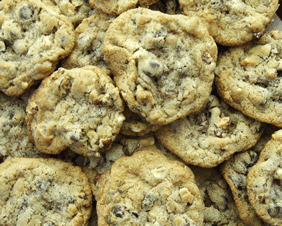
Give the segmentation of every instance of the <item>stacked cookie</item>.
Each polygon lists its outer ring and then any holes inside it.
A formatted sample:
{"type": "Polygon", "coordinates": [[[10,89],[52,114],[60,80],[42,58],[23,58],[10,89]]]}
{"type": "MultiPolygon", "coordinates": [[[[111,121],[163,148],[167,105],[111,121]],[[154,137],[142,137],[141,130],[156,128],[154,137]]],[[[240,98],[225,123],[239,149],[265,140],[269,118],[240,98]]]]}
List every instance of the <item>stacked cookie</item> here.
{"type": "Polygon", "coordinates": [[[154,0],[120,0],[116,1],[84,0],[73,1],[61,0],[1,0],[0,5],[0,135],[0,179],[2,186],[0,190],[0,225],[184,225],[280,225],[282,220],[281,176],[280,167],[281,131],[282,121],[281,116],[282,84],[281,80],[282,60],[282,33],[278,31],[266,31],[266,27],[271,23],[278,8],[278,0],[245,1],[237,0],[218,1],[154,0]]]}

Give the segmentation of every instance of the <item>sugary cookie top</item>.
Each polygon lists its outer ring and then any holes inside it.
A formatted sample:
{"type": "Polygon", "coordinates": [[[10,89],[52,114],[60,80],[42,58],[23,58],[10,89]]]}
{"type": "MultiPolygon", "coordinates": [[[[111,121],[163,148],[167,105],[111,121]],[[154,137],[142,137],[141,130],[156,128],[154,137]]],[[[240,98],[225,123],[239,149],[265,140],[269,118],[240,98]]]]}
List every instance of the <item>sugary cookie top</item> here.
{"type": "Polygon", "coordinates": [[[89,0],[89,3],[95,8],[102,12],[113,15],[117,15],[121,14],[126,11],[130,9],[134,8],[138,5],[143,7],[147,7],[159,1],[160,0],[89,0]]]}
{"type": "Polygon", "coordinates": [[[282,98],[282,59],[281,55],[282,51],[281,47],[282,43],[282,33],[279,31],[272,31],[264,34],[259,40],[251,42],[239,47],[230,48],[225,51],[219,56],[218,65],[218,71],[216,79],[217,90],[219,94],[228,104],[241,111],[245,114],[260,121],[276,125],[281,128],[282,124],[282,106],[281,102],[282,98]]]}
{"type": "Polygon", "coordinates": [[[266,27],[271,22],[279,5],[279,0],[247,0],[249,1],[241,0],[179,0],[180,8],[186,16],[199,16],[206,22],[209,29],[210,34],[214,37],[216,42],[222,45],[231,46],[236,46],[241,45],[251,40],[255,37],[259,37],[264,32],[266,27]]]}
{"type": "Polygon", "coordinates": [[[113,21],[105,35],[104,42],[104,53],[107,61],[110,65],[116,84],[120,91],[130,110],[139,114],[152,124],[164,125],[198,110],[205,104],[211,91],[211,88],[214,77],[215,62],[217,58],[217,46],[205,27],[198,18],[179,15],[170,15],[142,8],[138,8],[125,12],[113,21]]]}
{"type": "Polygon", "coordinates": [[[45,159],[13,158],[6,161],[0,165],[0,181],[1,185],[0,190],[0,225],[41,225],[45,226],[50,225],[64,225],[81,226],[86,225],[91,214],[92,206],[92,195],[89,183],[87,177],[82,172],[80,168],[56,159],[45,159]]]}
{"type": "Polygon", "coordinates": [[[75,152],[87,156],[99,156],[99,152],[110,148],[123,123],[124,117],[122,113],[123,109],[123,104],[117,89],[113,84],[111,78],[100,69],[93,66],[69,70],[61,68],[55,72],[49,77],[43,80],[40,86],[30,98],[28,102],[26,119],[29,131],[30,138],[34,141],[38,149],[43,152],[51,154],[57,154],[68,147],[75,152]]]}
{"type": "Polygon", "coordinates": [[[219,170],[215,168],[209,169],[204,169],[199,167],[191,166],[191,169],[195,176],[196,185],[197,185],[200,191],[201,196],[205,206],[204,213],[204,226],[215,226],[213,225],[221,226],[234,226],[232,225],[241,226],[245,226],[245,224],[240,220],[238,212],[233,199],[232,194],[228,185],[222,176],[219,170]]]}
{"type": "Polygon", "coordinates": [[[155,133],[159,141],[171,151],[188,164],[190,164],[208,168],[217,166],[218,165],[232,156],[235,152],[239,152],[247,149],[255,145],[255,144],[263,132],[263,127],[262,123],[248,117],[244,115],[240,112],[229,106],[223,101],[210,94],[208,103],[198,112],[177,120],[161,128],[157,131],[155,133]]]}
{"type": "Polygon", "coordinates": [[[61,66],[68,69],[90,65],[96,66],[103,70],[108,74],[110,74],[110,68],[108,64],[104,58],[103,49],[103,41],[105,33],[111,23],[115,17],[99,12],[98,12],[88,18],[84,19],[81,23],[75,30],[76,39],[76,43],[72,52],[67,58],[62,61],[61,66]]]}
{"type": "Polygon", "coordinates": [[[99,181],[97,194],[96,198],[97,202],[98,224],[101,225],[159,225],[177,225],[182,226],[187,225],[202,225],[203,219],[203,205],[198,188],[195,183],[192,171],[185,165],[177,161],[169,161],[163,154],[153,151],[141,151],[136,153],[129,157],[122,157],[116,160],[112,166],[111,170],[104,174],[99,181]]]}
{"type": "Polygon", "coordinates": [[[0,89],[6,94],[12,96],[18,96],[25,92],[36,80],[40,80],[50,75],[55,69],[58,61],[68,55],[71,51],[74,45],[74,36],[73,27],[71,23],[65,16],[61,15],[58,8],[49,4],[45,5],[42,1],[34,0],[4,0],[0,2],[0,89]]]}
{"type": "Polygon", "coordinates": [[[233,194],[237,208],[239,212],[240,218],[248,225],[265,225],[265,223],[258,217],[249,201],[247,193],[247,175],[250,170],[258,161],[260,152],[262,151],[267,142],[271,139],[271,135],[277,130],[277,128],[269,125],[263,134],[254,147],[244,152],[236,153],[229,159],[221,165],[221,171],[225,179],[229,185],[233,194]]]}
{"type": "Polygon", "coordinates": [[[282,196],[281,192],[282,168],[281,162],[282,150],[282,131],[280,129],[272,135],[272,139],[266,144],[260,155],[257,163],[252,167],[247,176],[247,190],[250,202],[258,215],[263,220],[271,225],[280,225],[282,222],[282,196]]]}

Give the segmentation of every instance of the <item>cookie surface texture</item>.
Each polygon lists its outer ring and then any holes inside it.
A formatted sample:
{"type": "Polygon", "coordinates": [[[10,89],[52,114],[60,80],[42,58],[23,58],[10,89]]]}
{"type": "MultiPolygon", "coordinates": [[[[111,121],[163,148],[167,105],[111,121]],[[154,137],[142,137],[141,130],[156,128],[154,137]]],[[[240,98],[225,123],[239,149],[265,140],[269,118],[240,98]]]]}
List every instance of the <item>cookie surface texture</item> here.
{"type": "Polygon", "coordinates": [[[71,51],[74,45],[75,38],[72,24],[67,17],[61,15],[58,8],[49,4],[45,4],[41,1],[33,0],[4,0],[0,2],[0,89],[6,94],[10,96],[18,96],[25,92],[29,87],[33,85],[35,81],[40,80],[48,76],[54,71],[59,60],[67,56],[71,51]]]}
{"type": "Polygon", "coordinates": [[[282,146],[282,130],[278,130],[272,135],[272,139],[266,144],[264,148],[260,154],[258,162],[252,167],[247,176],[247,190],[250,202],[260,218],[271,225],[282,225],[282,205],[281,190],[282,170],[281,166],[282,146]]]}
{"type": "Polygon", "coordinates": [[[105,35],[103,46],[106,59],[109,64],[114,75],[114,80],[130,110],[142,116],[151,124],[162,125],[170,123],[178,118],[183,117],[200,109],[206,102],[210,93],[214,76],[215,62],[217,58],[217,46],[204,25],[203,26],[198,18],[179,15],[170,15],[142,8],[138,8],[125,12],[113,21],[105,35]]]}
{"type": "Polygon", "coordinates": [[[50,0],[54,5],[58,6],[61,11],[62,14],[68,17],[68,18],[72,23],[75,26],[73,27],[77,27],[80,24],[83,19],[89,17],[93,10],[94,10],[87,0],[74,0],[76,1],[68,0],[50,0]]]}
{"type": "Polygon", "coordinates": [[[102,12],[113,15],[119,15],[128,10],[136,7],[138,4],[143,7],[147,7],[159,1],[160,0],[105,0],[89,0],[89,3],[95,8],[102,12]]]}
{"type": "Polygon", "coordinates": [[[91,214],[92,206],[92,195],[88,179],[79,167],[73,165],[56,159],[47,159],[13,158],[6,161],[0,165],[0,180],[1,184],[0,193],[0,225],[25,225],[29,226],[36,225],[65,225],[82,226],[88,224],[88,220],[91,214]]]}
{"type": "Polygon", "coordinates": [[[99,182],[99,190],[96,197],[97,201],[98,225],[180,225],[202,225],[203,219],[203,205],[198,188],[195,183],[192,171],[185,165],[177,161],[169,161],[162,153],[151,151],[145,151],[137,152],[130,157],[123,157],[116,160],[112,166],[111,170],[104,174],[99,182]]]}
{"type": "Polygon", "coordinates": [[[225,103],[225,102],[213,95],[210,95],[209,100],[204,108],[198,112],[177,120],[161,128],[155,132],[156,136],[161,143],[173,153],[175,154],[188,164],[209,168],[214,167],[231,157],[234,153],[249,149],[257,142],[263,132],[263,127],[262,123],[243,115],[240,111],[236,110],[225,103]]]}
{"type": "Polygon", "coordinates": [[[247,1],[241,0],[190,0],[179,0],[180,7],[184,14],[190,16],[199,16],[206,22],[210,33],[218,44],[229,46],[236,46],[241,45],[251,40],[255,37],[259,37],[264,32],[266,27],[272,20],[279,5],[279,0],[251,0],[247,1]]]}
{"type": "Polygon", "coordinates": [[[99,12],[98,12],[88,18],[84,19],[79,26],[75,29],[76,43],[72,52],[67,58],[62,61],[61,66],[67,69],[70,69],[78,67],[83,67],[89,65],[97,66],[103,70],[108,74],[110,74],[110,68],[108,64],[104,58],[103,49],[103,43],[104,35],[108,28],[111,23],[115,17],[99,12]]]}
{"type": "Polygon", "coordinates": [[[48,155],[45,155],[38,150],[37,150],[35,146],[29,139],[27,126],[25,120],[26,114],[25,109],[27,104],[23,99],[16,97],[10,97],[0,92],[0,154],[0,159],[4,159],[15,157],[45,157],[48,155]]]}
{"type": "Polygon", "coordinates": [[[258,226],[267,224],[258,217],[250,202],[249,201],[247,193],[247,175],[250,170],[258,161],[260,152],[262,151],[267,142],[271,139],[271,135],[278,129],[273,126],[268,126],[263,134],[254,147],[244,152],[239,153],[235,153],[232,157],[223,163],[220,168],[223,175],[230,187],[241,219],[248,225],[256,225],[258,226]]]}
{"type": "Polygon", "coordinates": [[[282,85],[282,68],[281,57],[282,33],[279,31],[271,31],[264,34],[259,40],[251,42],[240,47],[236,47],[230,48],[225,51],[219,56],[218,65],[218,72],[215,80],[218,93],[227,103],[251,117],[260,121],[275,125],[281,128],[282,124],[282,106],[281,102],[282,98],[282,93],[281,89],[282,85]]]}
{"type": "Polygon", "coordinates": [[[26,119],[30,137],[35,143],[37,148],[44,153],[53,154],[57,154],[68,147],[75,152],[87,156],[99,156],[99,152],[110,148],[123,123],[124,117],[122,113],[123,109],[123,104],[117,89],[113,84],[109,76],[104,73],[101,69],[93,66],[69,70],[61,68],[49,77],[43,80],[40,86],[36,91],[29,99],[27,109],[27,115],[26,119]]]}
{"type": "Polygon", "coordinates": [[[205,206],[204,213],[204,226],[212,226],[216,225],[221,226],[246,226],[239,218],[239,214],[233,199],[232,194],[228,185],[217,168],[208,169],[194,166],[190,166],[191,169],[195,176],[196,185],[197,185],[200,191],[201,196],[205,206]]]}

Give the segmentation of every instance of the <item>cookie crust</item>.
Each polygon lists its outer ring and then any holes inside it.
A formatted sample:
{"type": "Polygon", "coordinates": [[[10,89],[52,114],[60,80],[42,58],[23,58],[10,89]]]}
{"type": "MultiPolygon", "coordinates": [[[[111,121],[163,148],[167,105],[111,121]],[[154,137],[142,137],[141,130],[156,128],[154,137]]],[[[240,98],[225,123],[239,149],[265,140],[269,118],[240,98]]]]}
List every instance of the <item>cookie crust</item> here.
{"type": "Polygon", "coordinates": [[[199,190],[195,184],[193,172],[185,165],[177,161],[169,161],[162,153],[151,151],[144,151],[137,152],[130,157],[122,157],[116,160],[112,166],[111,170],[104,174],[98,184],[97,201],[98,225],[105,225],[117,223],[123,225],[152,225],[156,224],[165,225],[202,225],[203,219],[202,211],[203,209],[203,204],[201,200],[199,190]]]}
{"type": "Polygon", "coordinates": [[[209,168],[214,167],[231,157],[236,152],[240,152],[248,149],[255,145],[255,144],[263,132],[264,127],[262,123],[246,116],[240,112],[229,106],[222,100],[213,95],[210,95],[209,100],[204,108],[203,108],[198,112],[187,116],[161,128],[155,132],[156,136],[161,143],[172,152],[188,164],[209,168]]]}
{"type": "Polygon", "coordinates": [[[247,176],[247,190],[250,202],[256,212],[260,218],[266,222],[271,225],[280,225],[282,222],[282,218],[281,191],[281,178],[282,180],[281,171],[282,137],[282,130],[279,130],[272,135],[272,139],[266,144],[264,148],[260,154],[258,162],[252,167],[247,176]]]}
{"type": "Polygon", "coordinates": [[[208,1],[200,0],[179,0],[180,8],[186,16],[198,16],[204,20],[208,27],[210,33],[214,38],[217,43],[227,46],[238,46],[260,36],[264,33],[266,26],[271,23],[271,22],[274,17],[279,5],[279,0],[250,0],[246,1],[242,0],[212,0],[208,1]]]}
{"type": "Polygon", "coordinates": [[[117,89],[113,84],[111,78],[100,69],[93,66],[85,66],[87,67],[69,70],[61,68],[49,77],[43,80],[40,86],[29,99],[28,103],[26,120],[30,139],[34,141],[38,149],[44,153],[57,154],[68,147],[75,152],[87,156],[99,156],[99,152],[103,151],[110,148],[111,144],[115,139],[120,129],[125,118],[122,113],[123,109],[123,103],[120,97],[117,89]]]}
{"type": "Polygon", "coordinates": [[[149,123],[157,125],[163,125],[197,111],[205,104],[211,91],[214,76],[215,62],[217,58],[217,46],[205,27],[198,18],[179,15],[170,15],[142,8],[127,11],[113,21],[105,35],[104,42],[104,53],[107,61],[110,65],[116,84],[120,91],[130,110],[144,117],[149,123]]]}
{"type": "Polygon", "coordinates": [[[282,106],[281,102],[282,98],[282,94],[281,90],[282,86],[282,57],[281,59],[282,32],[278,31],[269,31],[262,36],[259,40],[248,43],[240,47],[236,47],[230,48],[225,51],[219,56],[218,65],[218,72],[215,81],[219,95],[229,104],[235,108],[241,111],[245,114],[257,120],[275,125],[282,128],[282,106]]]}
{"type": "Polygon", "coordinates": [[[91,214],[92,206],[92,194],[88,179],[81,169],[63,161],[54,159],[47,159],[13,158],[6,161],[0,165],[0,180],[1,184],[0,193],[0,224],[5,225],[63,225],[84,226],[88,225],[88,220],[91,214]]]}
{"type": "Polygon", "coordinates": [[[58,8],[49,4],[45,4],[41,1],[33,0],[4,0],[0,2],[0,88],[6,95],[13,96],[18,96],[22,94],[38,80],[41,80],[49,75],[54,71],[59,60],[67,56],[71,51],[75,42],[73,27],[71,23],[65,16],[61,15],[58,8]]]}

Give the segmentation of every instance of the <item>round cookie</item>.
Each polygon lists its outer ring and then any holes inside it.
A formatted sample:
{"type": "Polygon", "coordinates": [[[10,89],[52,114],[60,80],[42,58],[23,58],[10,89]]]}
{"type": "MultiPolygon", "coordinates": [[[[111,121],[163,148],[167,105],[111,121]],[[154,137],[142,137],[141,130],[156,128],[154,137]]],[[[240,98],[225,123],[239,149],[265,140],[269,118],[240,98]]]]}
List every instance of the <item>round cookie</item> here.
{"type": "Polygon", "coordinates": [[[110,148],[111,144],[118,134],[124,120],[125,119],[122,113],[123,109],[123,103],[120,97],[117,89],[113,84],[111,78],[100,69],[93,66],[86,66],[86,67],[69,70],[61,68],[55,72],[49,77],[43,80],[40,86],[29,99],[27,109],[27,114],[26,118],[30,139],[33,140],[39,150],[45,153],[52,154],[58,154],[68,147],[75,152],[87,156],[99,156],[99,152],[103,151],[110,148]]]}
{"type": "Polygon", "coordinates": [[[152,125],[146,121],[143,117],[131,111],[126,107],[123,113],[126,118],[121,128],[120,133],[124,135],[133,136],[143,136],[149,133],[153,132],[157,130],[162,126],[158,125],[152,125]]]}
{"type": "Polygon", "coordinates": [[[22,94],[38,80],[40,80],[48,76],[54,71],[59,60],[67,56],[71,51],[75,43],[75,38],[72,24],[67,17],[61,15],[58,8],[49,4],[45,4],[41,1],[35,0],[1,0],[0,5],[0,90],[10,96],[18,96],[22,94]]]}
{"type": "Polygon", "coordinates": [[[230,48],[225,51],[219,56],[218,65],[218,71],[215,79],[218,93],[228,104],[241,111],[245,114],[257,120],[275,125],[282,128],[282,106],[281,102],[282,98],[282,56],[281,58],[282,51],[281,47],[282,43],[282,33],[279,31],[269,31],[262,36],[259,40],[255,40],[240,47],[236,47],[230,48]]]}
{"type": "Polygon", "coordinates": [[[29,140],[28,132],[27,127],[25,120],[26,114],[25,110],[26,106],[26,102],[20,98],[7,96],[0,91],[0,159],[4,159],[15,157],[47,157],[47,155],[42,153],[36,149],[35,145],[29,140]]]}
{"type": "Polygon", "coordinates": [[[279,0],[247,0],[249,1],[241,0],[211,0],[207,1],[189,0],[179,0],[180,8],[186,16],[199,16],[206,24],[210,33],[218,44],[229,46],[236,46],[241,45],[251,40],[260,36],[264,32],[267,25],[270,24],[275,15],[275,13],[279,5],[279,0]]]}
{"type": "Polygon", "coordinates": [[[208,103],[198,112],[177,120],[168,125],[164,126],[154,133],[159,141],[168,149],[188,164],[210,168],[218,165],[232,156],[236,152],[243,151],[253,147],[263,132],[263,124],[242,114],[241,112],[234,109],[218,98],[210,94],[208,103]]]}
{"type": "Polygon", "coordinates": [[[217,46],[205,27],[198,18],[179,15],[169,15],[160,12],[142,8],[127,11],[115,19],[111,24],[104,38],[103,48],[106,60],[110,65],[116,84],[120,91],[130,110],[142,116],[150,123],[154,125],[163,125],[197,111],[205,104],[211,91],[214,76],[215,62],[217,58],[217,46]]]}
{"type": "Polygon", "coordinates": [[[80,168],[56,159],[26,158],[13,158],[6,161],[0,165],[0,194],[0,224],[3,225],[61,225],[84,226],[88,225],[88,220],[91,214],[92,206],[92,195],[88,179],[80,168]]]}
{"type": "Polygon", "coordinates": [[[93,11],[94,10],[92,6],[89,4],[88,0],[74,0],[76,1],[68,0],[50,0],[54,5],[58,6],[61,11],[62,14],[66,16],[67,16],[74,26],[75,27],[76,27],[80,24],[83,19],[89,17],[93,11]]]}
{"type": "Polygon", "coordinates": [[[108,74],[110,74],[110,68],[107,62],[105,61],[103,51],[103,43],[104,35],[108,28],[110,24],[115,17],[99,12],[98,12],[88,18],[84,19],[80,25],[75,29],[76,43],[72,52],[68,57],[61,62],[61,66],[65,68],[70,69],[79,67],[83,67],[89,65],[97,66],[103,70],[108,74]]]}
{"type": "Polygon", "coordinates": [[[142,7],[147,7],[159,1],[160,0],[105,0],[89,0],[89,3],[95,8],[102,12],[113,15],[119,15],[128,10],[134,8],[138,5],[142,7]]]}
{"type": "Polygon", "coordinates": [[[158,152],[145,150],[134,153],[131,157],[122,157],[116,160],[113,164],[110,171],[103,175],[98,184],[98,191],[96,197],[97,203],[98,225],[171,225],[177,225],[181,226],[188,225],[202,225],[203,219],[203,205],[198,188],[195,183],[192,171],[185,165],[177,161],[168,160],[164,155],[158,152]]]}
{"type": "Polygon", "coordinates": [[[282,225],[282,198],[281,192],[282,168],[281,164],[282,160],[282,130],[278,130],[272,135],[272,139],[266,144],[264,148],[260,154],[259,159],[256,164],[252,167],[247,176],[247,191],[249,198],[251,204],[259,217],[266,222],[271,225],[282,225]]]}
{"type": "Polygon", "coordinates": [[[155,138],[152,136],[145,136],[138,138],[130,138],[123,136],[119,136],[112,145],[110,149],[102,153],[100,157],[93,157],[85,158],[83,165],[84,165],[83,170],[89,178],[94,196],[96,195],[97,186],[96,185],[102,174],[104,174],[111,169],[112,164],[119,158],[125,156],[131,156],[133,153],[144,150],[151,150],[160,152],[165,155],[168,159],[182,161],[178,157],[174,155],[170,152],[162,145],[158,143],[155,143],[155,138]]]}
{"type": "Polygon", "coordinates": [[[204,221],[203,225],[208,226],[235,226],[246,226],[239,218],[239,214],[233,199],[232,194],[228,185],[222,176],[217,168],[206,169],[198,167],[192,166],[191,165],[191,169],[195,176],[196,185],[197,185],[200,191],[201,196],[205,206],[204,213],[204,221]]]}
{"type": "Polygon", "coordinates": [[[247,175],[252,166],[255,165],[258,160],[260,152],[262,151],[266,143],[271,139],[271,135],[278,129],[273,126],[268,126],[263,134],[254,147],[244,152],[234,154],[233,156],[221,165],[221,171],[225,179],[229,185],[231,189],[240,217],[245,224],[252,226],[253,225],[260,226],[266,225],[257,215],[250,202],[249,201],[247,193],[247,175]]]}

